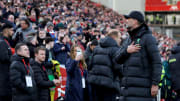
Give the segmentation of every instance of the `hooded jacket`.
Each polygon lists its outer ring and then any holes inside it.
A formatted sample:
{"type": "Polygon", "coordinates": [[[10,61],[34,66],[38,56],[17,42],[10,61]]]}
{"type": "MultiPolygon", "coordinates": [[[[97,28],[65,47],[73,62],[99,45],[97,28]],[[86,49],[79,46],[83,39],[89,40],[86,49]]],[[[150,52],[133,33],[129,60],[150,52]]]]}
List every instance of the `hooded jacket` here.
{"type": "Polygon", "coordinates": [[[118,82],[120,74],[121,76],[121,72],[120,70],[121,66],[117,64],[114,60],[115,54],[119,47],[116,41],[110,37],[107,36],[106,38],[100,40],[99,44],[101,44],[95,48],[93,52],[92,60],[91,61],[91,65],[89,69],[88,80],[89,83],[95,85],[102,86],[106,88],[106,87],[114,90],[115,91],[119,91],[119,86],[120,88],[119,81],[118,82]]]}

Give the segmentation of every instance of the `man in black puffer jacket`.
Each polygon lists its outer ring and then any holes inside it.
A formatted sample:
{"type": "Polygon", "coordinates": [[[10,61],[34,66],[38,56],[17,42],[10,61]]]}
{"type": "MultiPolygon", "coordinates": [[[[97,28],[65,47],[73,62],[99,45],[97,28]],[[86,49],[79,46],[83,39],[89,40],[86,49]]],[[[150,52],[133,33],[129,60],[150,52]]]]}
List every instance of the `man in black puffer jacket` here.
{"type": "Polygon", "coordinates": [[[118,93],[120,85],[119,84],[119,80],[121,66],[116,64],[114,60],[113,60],[115,56],[116,51],[119,49],[118,43],[120,42],[120,35],[119,31],[115,30],[113,30],[108,33],[108,36],[103,39],[100,40],[99,45],[94,49],[92,59],[91,65],[89,69],[89,72],[87,80],[91,84],[92,88],[93,96],[93,101],[115,101],[116,97],[116,96],[118,93]]]}
{"type": "Polygon", "coordinates": [[[12,56],[11,60],[12,62],[10,68],[10,78],[12,85],[13,101],[39,101],[35,98],[37,98],[36,90],[36,84],[34,78],[33,70],[31,68],[29,64],[29,56],[30,58],[29,50],[26,44],[22,43],[18,43],[15,48],[16,54],[12,56]]]}
{"type": "Polygon", "coordinates": [[[43,62],[45,61],[45,57],[46,53],[45,55],[46,49],[44,47],[40,46],[41,47],[37,47],[35,50],[35,60],[31,61],[31,65],[34,72],[35,78],[36,84],[37,82],[37,87],[38,101],[51,101],[50,96],[50,87],[57,86],[60,84],[60,81],[58,80],[51,81],[49,80],[45,66],[44,67],[43,62]]]}
{"type": "Polygon", "coordinates": [[[144,19],[143,14],[138,11],[132,11],[129,16],[124,16],[127,18],[127,22],[129,33],[131,38],[131,42],[130,42],[128,47],[120,49],[117,54],[116,59],[117,63],[123,64],[123,77],[121,81],[121,94],[120,101],[154,101],[154,96],[155,98],[158,92],[158,85],[160,81],[162,67],[160,57],[159,51],[158,51],[156,39],[152,36],[152,32],[151,31],[145,23],[144,25],[144,19]]]}
{"type": "Polygon", "coordinates": [[[176,91],[178,96],[178,100],[176,101],[180,101],[180,75],[179,74],[180,70],[179,65],[180,67],[180,43],[178,43],[178,45],[171,50],[171,54],[172,53],[169,59],[169,63],[171,76],[172,84],[172,89],[176,91]]]}

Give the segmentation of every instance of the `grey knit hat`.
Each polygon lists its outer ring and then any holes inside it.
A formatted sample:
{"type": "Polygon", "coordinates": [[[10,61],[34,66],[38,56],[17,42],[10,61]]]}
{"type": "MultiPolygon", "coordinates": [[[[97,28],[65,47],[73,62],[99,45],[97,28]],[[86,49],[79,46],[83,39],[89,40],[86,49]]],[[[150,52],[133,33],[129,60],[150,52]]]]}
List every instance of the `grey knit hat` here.
{"type": "Polygon", "coordinates": [[[48,27],[53,26],[54,28],[54,24],[52,22],[49,22],[45,25],[48,27]]]}

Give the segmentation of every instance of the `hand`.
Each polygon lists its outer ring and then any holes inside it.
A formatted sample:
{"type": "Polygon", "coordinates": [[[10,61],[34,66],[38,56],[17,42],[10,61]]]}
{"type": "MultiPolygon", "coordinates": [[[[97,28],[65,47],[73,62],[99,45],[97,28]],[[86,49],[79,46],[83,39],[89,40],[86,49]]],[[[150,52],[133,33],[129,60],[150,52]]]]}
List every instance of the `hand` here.
{"type": "Polygon", "coordinates": [[[65,47],[62,47],[61,50],[65,50],[65,47]]]}
{"type": "Polygon", "coordinates": [[[141,48],[142,47],[138,44],[134,45],[134,42],[132,42],[132,44],[128,46],[127,51],[127,52],[131,54],[131,53],[135,53],[139,51],[141,48]]]}
{"type": "Polygon", "coordinates": [[[56,72],[54,72],[55,79],[59,77],[59,74],[56,72]]]}
{"type": "Polygon", "coordinates": [[[60,80],[56,79],[53,80],[53,81],[56,86],[60,86],[61,84],[60,80]]]}
{"type": "Polygon", "coordinates": [[[157,96],[159,87],[156,85],[152,85],[151,91],[151,95],[152,97],[156,97],[157,96]]]}
{"type": "Polygon", "coordinates": [[[82,53],[81,55],[77,55],[75,59],[77,61],[81,60],[83,58],[82,53]]]}
{"type": "Polygon", "coordinates": [[[87,43],[87,45],[88,47],[91,43],[91,41],[87,43]]]}

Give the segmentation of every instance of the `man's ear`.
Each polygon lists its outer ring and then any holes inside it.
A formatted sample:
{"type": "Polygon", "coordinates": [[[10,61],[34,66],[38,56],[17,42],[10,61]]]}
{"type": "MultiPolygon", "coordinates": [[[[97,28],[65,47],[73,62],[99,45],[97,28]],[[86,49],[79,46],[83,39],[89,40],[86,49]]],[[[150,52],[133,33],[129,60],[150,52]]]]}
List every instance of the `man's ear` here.
{"type": "Polygon", "coordinates": [[[35,53],[35,58],[37,55],[37,53],[35,53]]]}

